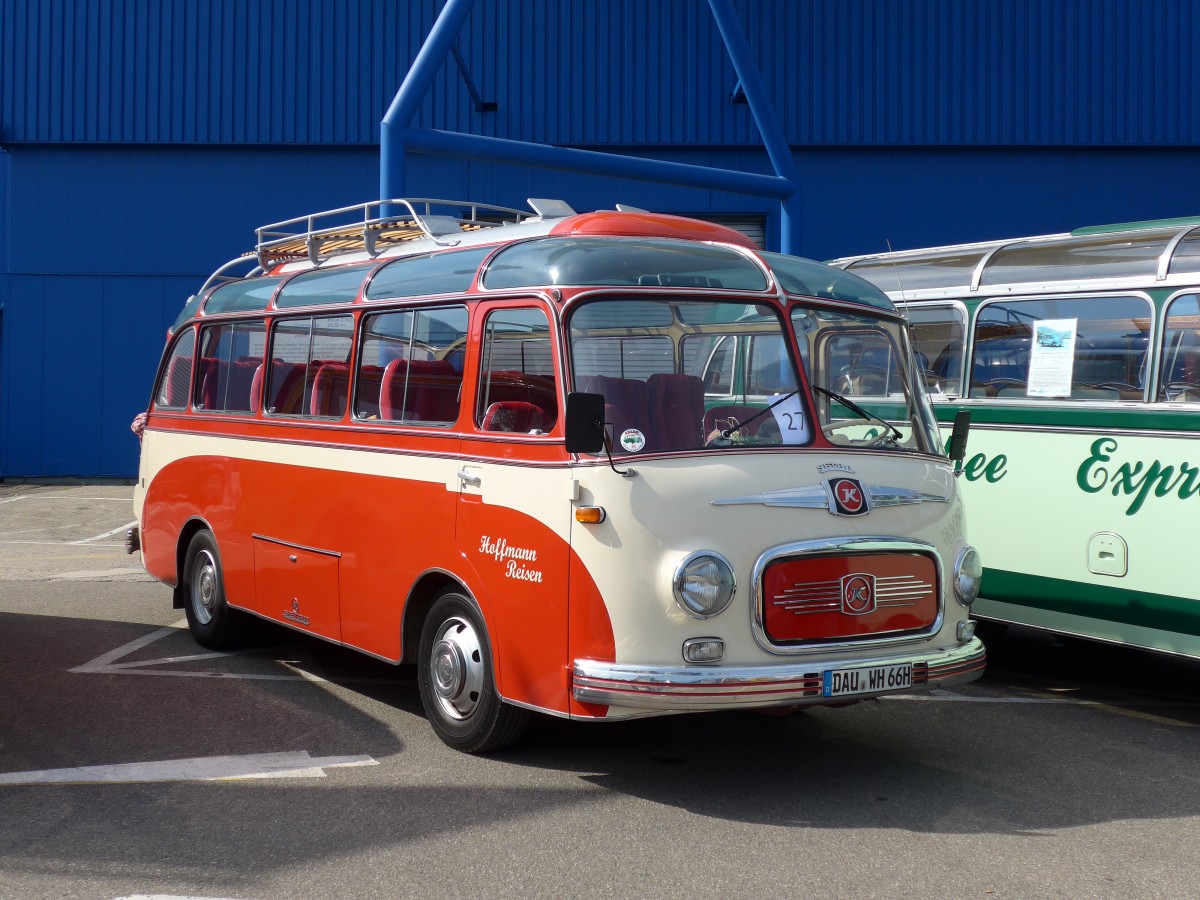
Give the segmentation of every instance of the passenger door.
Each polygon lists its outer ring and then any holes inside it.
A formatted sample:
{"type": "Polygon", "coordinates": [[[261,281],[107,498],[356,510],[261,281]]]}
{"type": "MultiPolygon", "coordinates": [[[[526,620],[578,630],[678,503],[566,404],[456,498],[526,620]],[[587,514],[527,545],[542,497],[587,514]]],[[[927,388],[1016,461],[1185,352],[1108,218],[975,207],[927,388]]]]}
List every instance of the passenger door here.
{"type": "Polygon", "coordinates": [[[506,698],[566,712],[565,688],[562,675],[566,652],[570,501],[570,476],[562,436],[558,339],[551,310],[537,301],[503,301],[482,305],[475,311],[464,392],[472,420],[465,428],[458,473],[457,535],[460,549],[476,573],[476,594],[488,625],[500,692],[506,698]]]}

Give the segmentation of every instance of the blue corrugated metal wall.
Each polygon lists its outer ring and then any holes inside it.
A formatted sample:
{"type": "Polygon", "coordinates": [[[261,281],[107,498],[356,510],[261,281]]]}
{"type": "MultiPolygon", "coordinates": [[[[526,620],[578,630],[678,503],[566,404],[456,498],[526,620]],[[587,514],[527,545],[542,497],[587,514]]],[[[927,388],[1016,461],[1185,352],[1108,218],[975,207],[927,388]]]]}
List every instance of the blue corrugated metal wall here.
{"type": "MultiPolygon", "coordinates": [[[[0,476],[134,474],[138,449],[127,422],[145,405],[166,326],[212,268],[249,248],[255,225],[374,198],[378,189],[378,124],[435,17],[438,0],[0,0],[0,146],[0,265],[0,476]]],[[[803,252],[814,257],[1063,230],[1081,225],[1200,212],[1200,85],[1187,51],[1200,44],[1200,12],[1191,0],[734,0],[800,168],[804,199],[803,252]]],[[[729,103],[734,76],[704,0],[479,0],[459,40],[471,77],[496,112],[477,112],[456,66],[447,61],[415,124],[492,136],[602,148],[744,171],[771,172],[745,105],[729,103]]],[[[422,156],[412,159],[408,180],[424,193],[516,205],[529,196],[560,196],[584,210],[625,202],[675,212],[761,213],[777,242],[778,210],[763,198],[422,156]]]]}
{"type": "MultiPolygon", "coordinates": [[[[736,6],[793,145],[1192,145],[1200,142],[1200,69],[1189,62],[1200,40],[1200,9],[1190,0],[736,0],[736,6]]],[[[0,4],[0,128],[6,141],[376,144],[380,119],[434,19],[435,0],[56,0],[6,0],[0,4]]],[[[756,144],[748,109],[726,102],[736,81],[704,0],[480,0],[465,27],[459,44],[480,92],[500,106],[495,113],[476,113],[454,65],[448,64],[422,111],[418,125],[557,144],[756,144]]]]}

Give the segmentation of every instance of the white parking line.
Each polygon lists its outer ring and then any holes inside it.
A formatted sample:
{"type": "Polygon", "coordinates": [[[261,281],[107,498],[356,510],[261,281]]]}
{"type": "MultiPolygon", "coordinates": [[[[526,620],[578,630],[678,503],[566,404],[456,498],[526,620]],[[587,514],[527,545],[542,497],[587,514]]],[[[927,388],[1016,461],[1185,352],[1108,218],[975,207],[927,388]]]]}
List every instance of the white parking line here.
{"type": "MultiPolygon", "coordinates": [[[[115,674],[215,679],[274,681],[307,681],[318,684],[330,683],[327,679],[285,660],[275,660],[276,663],[291,670],[294,674],[264,674],[206,670],[182,670],[160,668],[167,665],[210,661],[226,657],[268,653],[277,648],[260,646],[239,650],[201,653],[123,662],[119,660],[155,642],[186,628],[186,619],[145,635],[70,670],[73,674],[115,674]]],[[[341,684],[394,684],[394,679],[360,677],[337,678],[341,684]]]]}
{"type": "Polygon", "coordinates": [[[59,501],[63,500],[97,502],[112,502],[131,503],[130,497],[79,497],[72,495],[55,494],[39,495],[21,495],[0,499],[0,504],[26,500],[54,500],[59,501]]]}
{"type": "Polygon", "coordinates": [[[326,768],[370,766],[378,765],[378,761],[367,755],[349,756],[311,757],[307,751],[198,758],[111,765],[91,766],[0,774],[0,786],[43,784],[151,783],[189,781],[215,781],[278,778],[324,778],[326,768]]]}
{"type": "Polygon", "coordinates": [[[113,535],[124,532],[138,524],[135,520],[112,529],[102,534],[88,538],[69,542],[68,543],[72,545],[77,545],[86,544],[102,540],[113,535]]]}

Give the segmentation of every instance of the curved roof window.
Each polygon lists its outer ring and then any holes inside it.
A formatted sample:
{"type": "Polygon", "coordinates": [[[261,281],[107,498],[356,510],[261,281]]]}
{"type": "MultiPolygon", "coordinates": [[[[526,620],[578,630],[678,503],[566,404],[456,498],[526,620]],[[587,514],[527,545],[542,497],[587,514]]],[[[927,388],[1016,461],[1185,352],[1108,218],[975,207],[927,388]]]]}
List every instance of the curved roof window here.
{"type": "Polygon", "coordinates": [[[1034,240],[1013,243],[996,251],[985,267],[980,281],[981,285],[1028,283],[1043,283],[1056,280],[1081,280],[1090,278],[1155,277],[1159,260],[1174,232],[1157,230],[1144,233],[1090,235],[1066,240],[1034,240]]]}
{"type": "Polygon", "coordinates": [[[276,302],[276,308],[291,308],[352,302],[357,297],[366,276],[378,263],[352,265],[307,271],[293,277],[282,287],[276,302]]]}
{"type": "Polygon", "coordinates": [[[169,329],[169,334],[174,334],[182,324],[186,322],[195,315],[204,297],[202,294],[191,296],[169,329]]]}
{"type": "Polygon", "coordinates": [[[267,277],[237,281],[221,286],[212,292],[204,308],[207,315],[232,312],[265,311],[275,289],[282,280],[282,277],[267,277]]]}
{"type": "Polygon", "coordinates": [[[768,287],[765,274],[750,258],[730,248],[695,242],[665,239],[607,237],[603,238],[550,238],[523,242],[501,250],[488,266],[483,278],[483,285],[491,290],[546,285],[611,285],[615,286],[652,285],[667,287],[711,288],[726,290],[763,291],[768,287]]]}
{"type": "Polygon", "coordinates": [[[860,304],[894,311],[893,304],[884,292],[863,278],[814,261],[778,253],[762,252],[762,257],[771,268],[783,289],[788,293],[860,304]]]}
{"type": "Polygon", "coordinates": [[[438,294],[460,293],[469,289],[482,262],[495,248],[489,246],[464,250],[401,258],[387,264],[371,279],[366,292],[366,300],[402,298],[438,294]]]}
{"type": "Polygon", "coordinates": [[[941,249],[931,253],[880,257],[871,257],[849,264],[846,269],[888,290],[901,291],[913,291],[964,287],[971,285],[975,268],[990,248],[966,248],[949,251],[941,249]]]}

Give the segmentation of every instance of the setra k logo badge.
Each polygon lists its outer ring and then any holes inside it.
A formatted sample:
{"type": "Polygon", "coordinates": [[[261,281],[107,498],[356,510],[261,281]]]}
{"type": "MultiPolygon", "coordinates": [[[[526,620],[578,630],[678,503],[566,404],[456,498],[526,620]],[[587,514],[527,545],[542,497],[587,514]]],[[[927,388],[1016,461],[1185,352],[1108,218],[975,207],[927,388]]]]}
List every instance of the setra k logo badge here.
{"type": "Polygon", "coordinates": [[[864,514],[869,511],[869,505],[866,493],[858,480],[850,478],[827,479],[826,486],[831,500],[830,511],[837,515],[851,516],[864,514]]]}
{"type": "Polygon", "coordinates": [[[843,577],[841,585],[842,612],[849,615],[862,615],[875,611],[876,604],[875,578],[867,574],[853,574],[843,577]]]}

